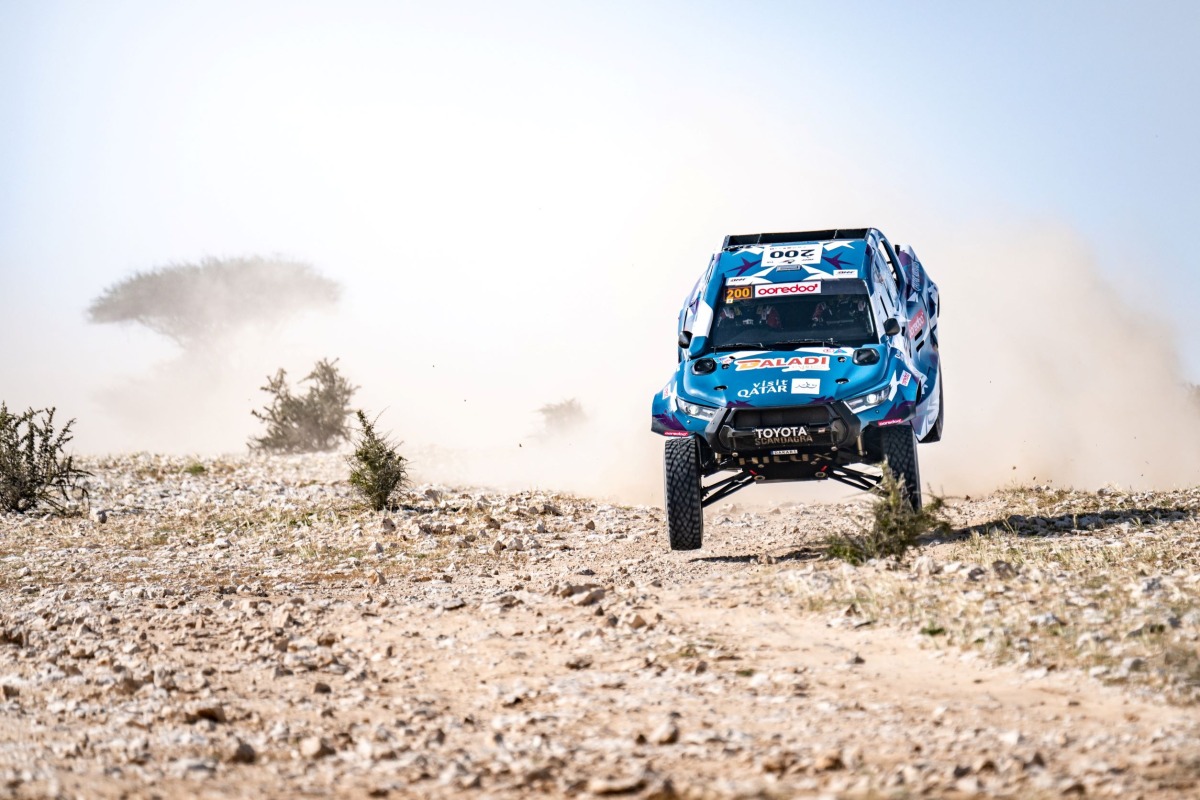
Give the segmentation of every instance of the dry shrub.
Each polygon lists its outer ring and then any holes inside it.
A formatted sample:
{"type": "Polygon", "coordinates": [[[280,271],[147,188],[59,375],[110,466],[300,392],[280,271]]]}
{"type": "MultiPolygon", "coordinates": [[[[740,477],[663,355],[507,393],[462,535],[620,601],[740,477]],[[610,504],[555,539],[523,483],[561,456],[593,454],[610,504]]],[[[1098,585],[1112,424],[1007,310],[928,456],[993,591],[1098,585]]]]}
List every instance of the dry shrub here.
{"type": "Polygon", "coordinates": [[[349,483],[363,497],[373,510],[381,511],[389,507],[391,497],[395,491],[407,485],[408,479],[406,466],[407,460],[397,452],[397,446],[388,437],[379,435],[375,430],[373,421],[369,420],[364,412],[360,410],[355,412],[359,423],[359,432],[355,444],[355,452],[347,459],[351,469],[349,483]]]}
{"type": "Polygon", "coordinates": [[[915,545],[919,537],[930,532],[949,533],[950,525],[944,516],[944,498],[930,495],[920,511],[914,511],[903,490],[903,483],[885,464],[880,484],[873,490],[872,525],[861,534],[829,537],[826,541],[826,557],[840,559],[853,564],[860,564],[875,558],[900,558],[915,545]]]}
{"type": "Polygon", "coordinates": [[[286,381],[286,371],[281,369],[260,389],[272,396],[271,404],[260,411],[251,411],[253,416],[267,423],[267,435],[250,438],[250,450],[284,454],[329,451],[350,438],[348,418],[352,413],[349,404],[358,387],[352,386],[336,369],[337,360],[322,359],[301,382],[310,384],[304,395],[293,394],[286,381]]]}
{"type": "Polygon", "coordinates": [[[79,482],[92,474],[75,466],[72,456],[64,454],[65,448],[72,438],[70,430],[75,420],[69,420],[60,431],[54,428],[54,408],[35,410],[31,408],[20,414],[11,414],[6,405],[0,402],[0,510],[23,513],[43,505],[60,513],[69,510],[78,499],[87,499],[87,491],[79,482]]]}

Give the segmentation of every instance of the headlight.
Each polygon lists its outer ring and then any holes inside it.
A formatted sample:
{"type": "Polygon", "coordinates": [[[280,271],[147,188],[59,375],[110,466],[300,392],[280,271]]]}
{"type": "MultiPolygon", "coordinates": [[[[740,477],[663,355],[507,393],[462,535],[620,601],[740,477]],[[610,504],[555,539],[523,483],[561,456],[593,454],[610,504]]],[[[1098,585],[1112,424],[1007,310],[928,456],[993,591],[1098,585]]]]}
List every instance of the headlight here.
{"type": "Polygon", "coordinates": [[[892,387],[888,386],[858,397],[846,401],[847,407],[856,414],[879,405],[889,399],[891,388],[892,387]]]}
{"type": "Polygon", "coordinates": [[[677,398],[677,407],[686,414],[705,420],[711,420],[714,416],[717,409],[688,402],[677,398]]]}

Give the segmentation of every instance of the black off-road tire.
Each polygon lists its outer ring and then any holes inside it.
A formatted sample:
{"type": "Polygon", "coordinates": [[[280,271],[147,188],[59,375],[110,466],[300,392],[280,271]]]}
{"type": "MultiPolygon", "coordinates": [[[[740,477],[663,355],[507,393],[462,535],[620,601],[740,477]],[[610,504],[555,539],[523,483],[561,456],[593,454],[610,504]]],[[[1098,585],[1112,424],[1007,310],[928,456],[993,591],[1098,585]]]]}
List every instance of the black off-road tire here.
{"type": "Polygon", "coordinates": [[[939,391],[939,414],[934,424],[925,437],[920,440],[921,444],[933,443],[941,441],[943,432],[944,420],[944,392],[942,388],[942,377],[939,373],[938,379],[939,391]]]}
{"type": "Polygon", "coordinates": [[[664,478],[665,504],[669,542],[672,550],[694,550],[702,547],[703,529],[702,490],[701,485],[701,458],[697,442],[693,436],[667,439],[664,454],[664,478]]]}
{"type": "Polygon", "coordinates": [[[914,510],[919,511],[922,505],[920,474],[917,453],[917,439],[911,423],[881,428],[881,444],[885,461],[897,479],[903,481],[902,490],[914,510]]]}

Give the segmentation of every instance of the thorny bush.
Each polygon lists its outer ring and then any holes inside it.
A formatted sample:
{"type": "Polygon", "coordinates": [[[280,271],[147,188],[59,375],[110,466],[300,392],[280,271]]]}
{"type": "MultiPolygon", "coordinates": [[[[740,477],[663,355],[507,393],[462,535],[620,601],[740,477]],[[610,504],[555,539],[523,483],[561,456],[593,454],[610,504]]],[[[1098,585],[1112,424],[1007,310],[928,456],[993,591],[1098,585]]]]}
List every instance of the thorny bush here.
{"type": "Polygon", "coordinates": [[[75,420],[70,420],[57,432],[54,426],[55,408],[36,410],[31,408],[20,414],[9,413],[6,404],[0,403],[0,510],[23,513],[43,505],[61,513],[69,510],[76,501],[87,498],[87,490],[79,482],[92,474],[76,467],[72,457],[63,452],[72,438],[70,430],[75,420]]]}
{"type": "Polygon", "coordinates": [[[944,516],[944,497],[930,496],[921,511],[914,511],[903,490],[903,484],[885,464],[880,484],[874,490],[872,506],[872,523],[869,529],[858,535],[838,535],[826,539],[827,557],[840,559],[853,564],[860,564],[875,558],[900,558],[915,545],[921,535],[936,531],[944,534],[950,532],[950,525],[944,516]]]}
{"type": "Polygon", "coordinates": [[[268,424],[266,435],[249,439],[250,450],[285,454],[329,451],[350,438],[348,418],[352,412],[348,404],[358,387],[352,386],[336,369],[336,360],[322,359],[301,382],[310,384],[304,395],[293,394],[286,381],[286,371],[282,368],[260,389],[272,396],[271,404],[260,411],[251,411],[252,415],[268,424]]]}
{"type": "Polygon", "coordinates": [[[396,445],[385,436],[381,436],[375,431],[374,423],[359,409],[356,413],[359,424],[359,430],[354,453],[347,459],[351,469],[350,484],[367,502],[373,510],[380,511],[388,508],[391,496],[398,489],[407,485],[408,481],[406,465],[407,460],[397,452],[396,445]]]}

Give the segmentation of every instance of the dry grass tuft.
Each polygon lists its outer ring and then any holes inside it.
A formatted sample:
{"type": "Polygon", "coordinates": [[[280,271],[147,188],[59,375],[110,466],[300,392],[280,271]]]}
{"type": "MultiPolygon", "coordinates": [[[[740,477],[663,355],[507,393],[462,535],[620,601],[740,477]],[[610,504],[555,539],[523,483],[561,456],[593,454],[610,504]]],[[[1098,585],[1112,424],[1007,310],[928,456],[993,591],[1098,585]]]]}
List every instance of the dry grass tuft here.
{"type": "Polygon", "coordinates": [[[933,532],[947,534],[951,526],[943,514],[944,499],[936,496],[931,497],[920,511],[914,511],[905,496],[902,483],[885,464],[881,483],[874,491],[875,496],[872,506],[872,525],[861,534],[842,534],[829,537],[826,541],[826,556],[858,565],[873,559],[902,558],[916,543],[920,536],[933,532]]]}

